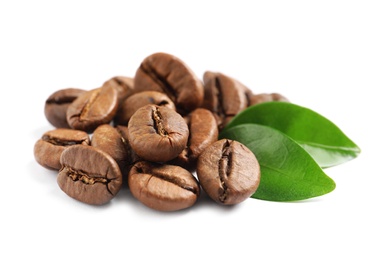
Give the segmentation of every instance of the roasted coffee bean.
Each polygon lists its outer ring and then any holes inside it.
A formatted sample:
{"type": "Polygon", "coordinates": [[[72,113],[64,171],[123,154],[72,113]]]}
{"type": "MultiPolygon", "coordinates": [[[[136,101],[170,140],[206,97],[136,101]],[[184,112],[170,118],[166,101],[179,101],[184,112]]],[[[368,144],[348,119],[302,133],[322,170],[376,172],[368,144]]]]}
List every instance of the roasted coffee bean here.
{"type": "Polygon", "coordinates": [[[198,78],[193,72],[185,63],[176,57],[165,53],[155,53],[145,58],[138,69],[134,79],[135,92],[150,90],[157,91],[166,93],[176,106],[178,111],[182,114],[187,114],[196,108],[200,107],[203,101],[204,94],[202,82],[198,78]]]}
{"type": "Polygon", "coordinates": [[[111,86],[117,90],[118,99],[118,103],[120,104],[128,97],[134,93],[134,82],[133,78],[122,76],[116,76],[104,82],[103,86],[111,86]]]}
{"type": "Polygon", "coordinates": [[[135,164],[131,169],[129,173],[129,187],[132,195],[145,205],[153,209],[164,211],[175,211],[190,207],[195,204],[199,196],[200,190],[198,182],[192,174],[186,170],[178,166],[154,163],[143,161],[135,164]]]}
{"type": "Polygon", "coordinates": [[[117,90],[113,87],[108,85],[102,87],[88,91],[82,94],[75,100],[72,103],[68,108],[67,113],[67,121],[71,127],[71,128],[81,130],[88,132],[94,131],[99,125],[108,123],[112,120],[116,113],[118,106],[117,90]]]}
{"type": "Polygon", "coordinates": [[[98,148],[110,155],[118,164],[122,173],[127,171],[129,164],[131,163],[128,151],[128,143],[117,129],[112,126],[107,124],[104,124],[97,127],[93,133],[91,141],[91,146],[98,148]]]}
{"type": "MultiPolygon", "coordinates": [[[[116,128],[124,140],[126,145],[128,155],[129,159],[129,168],[137,162],[142,160],[134,151],[131,147],[129,140],[128,129],[128,127],[127,126],[117,125],[116,128]]],[[[122,173],[124,174],[123,171],[122,173]]]]}
{"type": "Polygon", "coordinates": [[[189,129],[189,135],[188,144],[186,148],[175,159],[170,162],[172,164],[178,165],[192,172],[196,169],[196,162],[198,157],[205,149],[207,147],[218,139],[218,132],[217,123],[213,113],[206,109],[198,108],[192,112],[186,117],[186,121],[188,125],[189,129]]]}
{"type": "Polygon", "coordinates": [[[154,91],[145,91],[134,94],[126,99],[122,104],[117,113],[114,120],[116,124],[121,125],[127,125],[132,115],[140,108],[148,104],[154,104],[160,106],[164,106],[174,110],[176,110],[174,103],[170,100],[166,94],[160,92],[154,91]]]}
{"type": "Polygon", "coordinates": [[[198,157],[207,147],[218,139],[218,130],[216,126],[216,121],[213,113],[206,109],[200,108],[194,111],[190,114],[189,123],[190,136],[189,139],[189,155],[192,159],[196,160],[198,157]]]}
{"type": "Polygon", "coordinates": [[[266,102],[275,101],[289,102],[289,100],[285,97],[278,93],[270,93],[272,94],[264,93],[260,93],[262,94],[257,94],[252,96],[250,99],[250,105],[254,105],[266,102]]]}
{"type": "Polygon", "coordinates": [[[165,162],[177,157],[180,152],[186,147],[189,135],[188,127],[184,119],[175,111],[166,107],[154,105],[146,105],[135,112],[131,118],[128,125],[129,139],[131,146],[135,153],[145,160],[156,162],[165,162]]]}
{"type": "Polygon", "coordinates": [[[106,153],[100,150],[90,146],[75,145],[68,148],[62,154],[60,160],[62,167],[59,172],[57,179],[57,182],[60,188],[69,196],[79,201],[89,204],[97,205],[104,204],[111,200],[117,194],[121,187],[122,183],[122,176],[118,165],[112,157],[106,153]]]}
{"type": "Polygon", "coordinates": [[[35,158],[38,163],[46,168],[59,170],[61,167],[60,161],[60,157],[62,153],[67,147],[78,144],[86,145],[90,145],[90,140],[88,134],[82,131],[69,129],[57,129],[46,132],[35,144],[34,149],[34,154],[35,158]]]}
{"type": "Polygon", "coordinates": [[[256,190],[260,182],[260,166],[254,154],[245,146],[239,142],[226,139],[222,139],[212,144],[202,152],[198,159],[197,168],[197,175],[200,183],[205,192],[215,201],[220,204],[229,205],[240,203],[251,196],[256,190]]]}
{"type": "Polygon", "coordinates": [[[205,91],[203,107],[213,112],[216,117],[218,124],[220,130],[237,114],[249,106],[249,99],[252,93],[247,87],[238,81],[221,73],[216,73],[208,71],[204,73],[204,89],[205,91]]]}
{"type": "Polygon", "coordinates": [[[70,128],[67,122],[66,116],[67,108],[78,96],[86,91],[81,89],[73,88],[66,88],[55,92],[48,97],[45,103],[44,112],[47,119],[51,124],[57,128],[70,128]]]}

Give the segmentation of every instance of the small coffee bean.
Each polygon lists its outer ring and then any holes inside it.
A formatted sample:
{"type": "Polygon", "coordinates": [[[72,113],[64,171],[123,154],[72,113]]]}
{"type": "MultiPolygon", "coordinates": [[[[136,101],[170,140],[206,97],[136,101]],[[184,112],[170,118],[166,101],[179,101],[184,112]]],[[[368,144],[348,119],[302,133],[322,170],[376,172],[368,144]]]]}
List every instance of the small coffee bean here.
{"type": "Polygon", "coordinates": [[[129,172],[129,187],[132,195],[145,205],[153,209],[164,211],[174,211],[184,209],[190,207],[195,204],[199,196],[200,190],[198,182],[192,174],[186,170],[178,166],[154,163],[142,161],[135,164],[129,172]]]}
{"type": "Polygon", "coordinates": [[[127,125],[132,115],[140,108],[148,104],[154,104],[160,106],[164,106],[174,110],[176,110],[174,103],[170,100],[166,94],[160,92],[154,91],[144,91],[132,95],[125,100],[122,104],[117,113],[114,120],[116,124],[121,125],[127,125]]]}
{"type": "Polygon", "coordinates": [[[67,108],[78,96],[86,91],[81,89],[73,88],[66,88],[55,92],[48,97],[45,103],[44,112],[47,119],[51,124],[57,128],[70,128],[67,122],[66,116],[67,108]]]}
{"type": "Polygon", "coordinates": [[[71,127],[71,128],[81,130],[88,132],[94,131],[99,125],[108,123],[112,120],[116,113],[118,106],[117,90],[113,87],[108,85],[102,87],[88,91],[82,94],[75,100],[72,103],[67,110],[67,121],[71,127]]]}
{"type": "Polygon", "coordinates": [[[93,133],[91,141],[91,146],[98,148],[110,155],[118,164],[122,173],[126,172],[127,168],[130,163],[130,158],[128,152],[128,143],[117,129],[112,126],[107,124],[104,124],[97,127],[93,133]]]}
{"type": "Polygon", "coordinates": [[[118,165],[113,158],[106,153],[100,150],[90,146],[74,145],[65,150],[62,154],[60,160],[62,166],[57,177],[57,182],[60,188],[69,196],[77,200],[88,204],[97,205],[105,204],[113,198],[118,192],[122,185],[122,176],[118,165]]]}
{"type": "Polygon", "coordinates": [[[205,91],[203,107],[213,112],[216,117],[218,124],[220,130],[237,114],[249,106],[249,99],[252,93],[248,88],[238,81],[221,73],[216,73],[208,71],[204,73],[204,91],[205,91]]]}
{"type": "Polygon", "coordinates": [[[86,145],[90,145],[90,140],[88,134],[82,131],[69,129],[56,129],[47,132],[43,134],[42,138],[38,140],[35,144],[34,149],[34,156],[36,161],[41,165],[46,168],[59,170],[61,167],[60,161],[60,157],[62,153],[67,147],[78,144],[86,145]]]}
{"type": "Polygon", "coordinates": [[[145,58],[136,72],[134,80],[134,84],[136,92],[151,90],[163,92],[173,101],[180,113],[185,115],[196,108],[200,107],[203,101],[204,94],[202,82],[198,78],[186,64],[175,56],[165,53],[155,53],[145,58]]]}
{"type": "Polygon", "coordinates": [[[197,175],[200,183],[205,192],[215,201],[220,204],[226,205],[230,205],[239,203],[250,197],[256,190],[260,182],[260,166],[254,154],[245,146],[239,142],[226,139],[222,139],[214,143],[204,150],[198,158],[197,169],[197,175]]]}
{"type": "Polygon", "coordinates": [[[165,162],[177,157],[180,152],[186,147],[189,135],[188,127],[184,119],[175,111],[166,107],[154,105],[147,105],[137,110],[130,119],[128,126],[130,144],[135,153],[145,160],[156,162],[165,162]]]}
{"type": "Polygon", "coordinates": [[[257,94],[252,96],[250,99],[250,105],[254,105],[266,102],[275,101],[289,102],[289,100],[285,97],[278,93],[270,93],[272,94],[264,93],[260,93],[262,94],[257,94]]]}
{"type": "Polygon", "coordinates": [[[218,139],[218,131],[215,118],[212,112],[206,109],[200,108],[195,110],[190,114],[189,125],[190,134],[189,145],[189,153],[191,158],[196,160],[199,156],[207,147],[218,139]]]}
{"type": "MultiPolygon", "coordinates": [[[[122,137],[126,145],[128,155],[129,159],[129,168],[137,162],[142,160],[134,151],[131,147],[129,140],[128,128],[127,126],[117,125],[116,128],[122,137]]],[[[125,173],[123,172],[122,172],[123,174],[125,173]]]]}
{"type": "Polygon", "coordinates": [[[116,76],[106,81],[102,86],[111,86],[117,90],[118,99],[118,103],[120,104],[128,97],[134,93],[134,82],[133,78],[122,76],[116,76]]]}
{"type": "Polygon", "coordinates": [[[189,137],[187,147],[173,160],[169,163],[180,166],[192,172],[196,170],[196,161],[199,156],[205,149],[207,147],[218,139],[218,129],[216,120],[212,112],[206,109],[200,108],[196,109],[187,116],[185,118],[189,128],[189,137]]]}

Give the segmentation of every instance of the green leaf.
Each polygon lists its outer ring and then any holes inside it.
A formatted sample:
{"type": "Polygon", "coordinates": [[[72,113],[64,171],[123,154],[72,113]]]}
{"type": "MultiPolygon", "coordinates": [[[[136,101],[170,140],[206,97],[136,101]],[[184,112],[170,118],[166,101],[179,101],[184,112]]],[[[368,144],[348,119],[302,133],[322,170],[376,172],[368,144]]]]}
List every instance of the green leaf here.
{"type": "Polygon", "coordinates": [[[335,189],[335,184],[333,180],[327,176],[315,161],[305,150],[289,137],[279,131],[269,127],[256,124],[243,124],[224,130],[220,135],[220,139],[226,138],[238,141],[247,146],[255,155],[261,167],[261,178],[259,187],[252,196],[254,198],[273,201],[290,201],[301,200],[323,195],[330,192],[335,189]]]}
{"type": "Polygon", "coordinates": [[[319,165],[324,168],[340,164],[357,157],[360,152],[360,148],[341,131],[337,126],[327,119],[319,114],[309,109],[287,102],[266,102],[248,108],[236,115],[231,122],[224,129],[228,129],[239,124],[250,123],[258,124],[272,127],[284,133],[293,139],[309,152],[319,165]]]}

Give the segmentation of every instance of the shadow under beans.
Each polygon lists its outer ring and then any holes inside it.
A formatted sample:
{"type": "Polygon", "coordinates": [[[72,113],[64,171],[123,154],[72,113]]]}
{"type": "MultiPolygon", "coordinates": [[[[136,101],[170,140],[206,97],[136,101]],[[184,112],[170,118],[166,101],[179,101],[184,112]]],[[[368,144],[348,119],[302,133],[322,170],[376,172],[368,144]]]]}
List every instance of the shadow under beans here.
{"type": "Polygon", "coordinates": [[[213,200],[201,189],[201,193],[196,203],[195,207],[205,209],[209,209],[218,211],[227,212],[235,210],[236,207],[237,209],[237,205],[222,205],[218,203],[213,200]]]}
{"type": "Polygon", "coordinates": [[[169,216],[174,215],[172,216],[177,216],[186,214],[191,211],[189,210],[194,210],[195,205],[192,206],[192,207],[175,211],[161,211],[150,208],[143,204],[131,194],[130,190],[127,185],[126,187],[122,187],[121,189],[116,196],[111,202],[111,204],[119,203],[123,203],[127,204],[127,207],[131,210],[136,212],[145,218],[146,218],[147,215],[150,219],[156,215],[158,217],[169,216]]]}

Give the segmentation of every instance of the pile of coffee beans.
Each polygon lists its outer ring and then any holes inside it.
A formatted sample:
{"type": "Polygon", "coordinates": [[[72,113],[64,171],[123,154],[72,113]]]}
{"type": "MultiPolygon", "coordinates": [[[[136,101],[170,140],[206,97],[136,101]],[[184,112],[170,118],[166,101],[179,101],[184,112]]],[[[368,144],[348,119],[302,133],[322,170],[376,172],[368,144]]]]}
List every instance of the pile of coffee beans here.
{"type": "Polygon", "coordinates": [[[56,129],[47,132],[35,143],[34,154],[36,161],[44,167],[58,171],[57,182],[59,186],[68,196],[85,203],[95,205],[105,204],[115,197],[123,185],[128,185],[132,195],[145,205],[153,209],[164,211],[173,211],[187,208],[195,204],[202,190],[218,204],[229,205],[240,203],[252,195],[258,187],[260,180],[260,166],[253,153],[241,143],[226,139],[218,140],[219,131],[238,113],[251,105],[273,100],[288,101],[279,94],[255,94],[240,82],[221,73],[205,72],[202,82],[185,63],[173,55],[162,53],[156,53],[144,58],[133,78],[121,76],[114,77],[108,80],[100,87],[90,90],[70,88],[60,90],[47,97],[44,109],[46,118],[56,129]]]}

